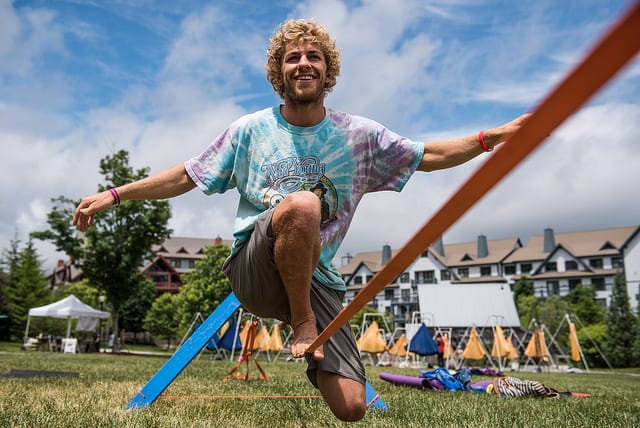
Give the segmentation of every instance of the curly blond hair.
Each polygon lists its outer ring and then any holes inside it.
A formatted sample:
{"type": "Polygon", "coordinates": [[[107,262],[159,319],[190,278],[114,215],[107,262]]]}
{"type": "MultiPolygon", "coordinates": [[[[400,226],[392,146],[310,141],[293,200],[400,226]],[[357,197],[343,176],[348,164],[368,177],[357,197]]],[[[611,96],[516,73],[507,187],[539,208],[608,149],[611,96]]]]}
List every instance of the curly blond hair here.
{"type": "Polygon", "coordinates": [[[330,37],[328,32],[325,27],[318,24],[312,20],[306,20],[302,19],[296,20],[290,19],[281,24],[270,39],[270,46],[267,51],[267,61],[266,66],[267,78],[276,92],[283,98],[282,75],[282,63],[283,57],[287,44],[293,42],[300,43],[304,42],[317,44],[322,50],[325,57],[327,67],[325,89],[325,95],[331,92],[336,83],[336,79],[340,72],[340,52],[335,43],[335,40],[330,37]]]}

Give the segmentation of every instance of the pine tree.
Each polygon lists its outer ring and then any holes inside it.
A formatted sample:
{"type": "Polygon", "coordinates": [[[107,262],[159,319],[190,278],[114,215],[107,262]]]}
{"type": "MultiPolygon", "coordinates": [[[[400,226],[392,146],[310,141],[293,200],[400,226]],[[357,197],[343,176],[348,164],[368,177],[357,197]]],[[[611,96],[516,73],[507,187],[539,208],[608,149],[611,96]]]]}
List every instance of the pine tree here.
{"type": "Polygon", "coordinates": [[[18,251],[18,245],[17,241],[12,241],[12,246],[9,252],[9,263],[10,269],[8,273],[9,281],[7,289],[8,305],[10,312],[10,330],[13,337],[19,338],[23,336],[29,309],[50,303],[51,295],[46,286],[46,276],[42,268],[42,264],[30,238],[26,246],[22,251],[18,251]]]}
{"type": "Polygon", "coordinates": [[[607,333],[607,349],[605,352],[612,365],[616,367],[629,367],[634,363],[633,350],[634,340],[636,335],[637,321],[635,316],[632,312],[627,291],[626,283],[623,273],[618,273],[615,277],[614,286],[611,295],[610,303],[606,317],[607,333]]]}

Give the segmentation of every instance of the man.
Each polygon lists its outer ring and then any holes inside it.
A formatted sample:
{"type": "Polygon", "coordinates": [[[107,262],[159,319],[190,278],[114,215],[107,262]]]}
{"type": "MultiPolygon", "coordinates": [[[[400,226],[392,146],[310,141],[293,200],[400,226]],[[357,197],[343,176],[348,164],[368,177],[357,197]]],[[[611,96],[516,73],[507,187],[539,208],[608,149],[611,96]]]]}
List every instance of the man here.
{"type": "MultiPolygon", "coordinates": [[[[311,21],[289,19],[273,35],[267,54],[267,77],[285,103],[248,115],[235,121],[198,156],[145,179],[84,198],[75,211],[74,222],[82,231],[91,225],[95,214],[123,200],[164,199],[180,195],[197,187],[207,194],[220,193],[235,187],[241,195],[234,230],[235,243],[223,268],[230,280],[232,289],[242,304],[258,316],[284,320],[292,326],[295,336],[290,350],[294,357],[304,356],[306,349],[341,309],[345,285],[331,262],[346,233],[360,199],[368,192],[387,190],[400,191],[415,170],[431,171],[461,164],[492,148],[518,129],[526,116],[470,137],[426,143],[413,142],[390,131],[374,121],[325,108],[324,99],[335,85],[340,66],[339,52],[325,28],[311,21]],[[322,200],[315,192],[322,188],[322,200]]],[[[365,392],[365,372],[348,324],[308,357],[308,378],[320,390],[333,413],[342,421],[360,420],[366,411],[365,392]]]]}

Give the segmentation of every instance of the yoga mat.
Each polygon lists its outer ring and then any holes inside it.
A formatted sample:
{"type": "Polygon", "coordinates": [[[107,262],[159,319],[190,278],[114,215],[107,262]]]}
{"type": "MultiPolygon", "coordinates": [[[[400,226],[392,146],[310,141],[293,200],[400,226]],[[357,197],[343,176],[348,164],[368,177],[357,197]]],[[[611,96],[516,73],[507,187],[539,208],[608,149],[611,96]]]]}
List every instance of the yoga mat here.
{"type": "Polygon", "coordinates": [[[413,377],[395,374],[383,372],[381,372],[379,376],[384,380],[394,384],[412,387],[420,389],[432,389],[430,382],[426,378],[418,377],[413,377]]]}

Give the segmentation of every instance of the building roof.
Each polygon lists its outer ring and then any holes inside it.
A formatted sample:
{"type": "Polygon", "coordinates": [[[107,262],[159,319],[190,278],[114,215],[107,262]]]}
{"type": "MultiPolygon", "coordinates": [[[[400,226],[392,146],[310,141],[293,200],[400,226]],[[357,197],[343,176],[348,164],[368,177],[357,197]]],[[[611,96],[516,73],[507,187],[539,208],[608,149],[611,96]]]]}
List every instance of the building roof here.
{"type": "Polygon", "coordinates": [[[225,240],[219,237],[214,239],[182,237],[170,237],[161,244],[152,247],[153,252],[166,258],[186,258],[191,259],[203,257],[205,247],[215,245],[224,244],[228,246],[232,246],[233,240],[225,240]]]}
{"type": "MultiPolygon", "coordinates": [[[[444,245],[444,255],[442,255],[436,250],[434,246],[430,246],[428,250],[433,256],[445,266],[452,267],[460,267],[478,265],[499,263],[516,249],[522,247],[519,238],[504,238],[506,239],[487,240],[488,256],[478,258],[478,241],[444,245]]],[[[349,275],[353,273],[363,264],[374,273],[379,271],[382,267],[382,250],[378,251],[374,251],[358,253],[352,257],[349,263],[337,268],[342,275],[349,275]]],[[[393,249],[390,256],[394,257],[401,249],[393,249]]]]}
{"type": "MultiPolygon", "coordinates": [[[[596,230],[553,234],[555,242],[554,249],[557,245],[561,245],[569,252],[576,257],[602,256],[619,254],[622,247],[637,230],[639,226],[631,226],[596,230]]],[[[544,251],[544,235],[535,235],[530,237],[525,246],[518,249],[503,261],[503,263],[514,263],[524,261],[538,261],[543,260],[547,257],[549,253],[544,251]]]]}
{"type": "Polygon", "coordinates": [[[478,241],[464,243],[450,244],[444,245],[444,256],[438,253],[432,246],[428,249],[445,265],[451,267],[460,267],[484,264],[492,264],[499,263],[516,249],[520,248],[521,244],[519,238],[505,238],[507,239],[487,240],[488,254],[486,257],[478,257],[478,241]]]}

